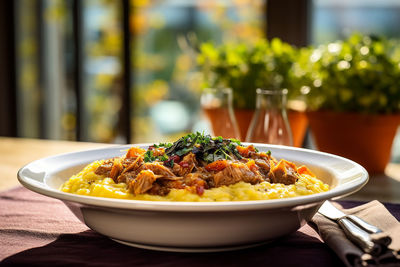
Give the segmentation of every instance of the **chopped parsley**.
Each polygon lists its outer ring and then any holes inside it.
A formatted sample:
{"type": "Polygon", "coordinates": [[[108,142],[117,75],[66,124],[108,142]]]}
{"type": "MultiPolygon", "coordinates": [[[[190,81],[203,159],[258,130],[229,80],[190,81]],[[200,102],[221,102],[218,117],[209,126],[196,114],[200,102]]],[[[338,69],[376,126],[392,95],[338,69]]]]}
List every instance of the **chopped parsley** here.
{"type": "Polygon", "coordinates": [[[172,146],[174,144],[170,143],[160,143],[158,144],[153,144],[153,146],[151,147],[158,148],[162,147],[164,148],[168,148],[172,146]]]}
{"type": "Polygon", "coordinates": [[[147,162],[151,162],[155,160],[156,159],[153,155],[153,151],[151,150],[147,150],[144,155],[144,161],[147,162]]]}
{"type": "Polygon", "coordinates": [[[163,161],[167,161],[169,157],[165,154],[163,154],[159,156],[154,156],[153,150],[147,150],[144,155],[144,159],[143,157],[144,162],[152,162],[156,160],[163,161]]]}
{"type": "Polygon", "coordinates": [[[224,139],[220,136],[216,137],[212,137],[198,132],[192,133],[182,137],[166,149],[165,153],[169,156],[177,155],[181,157],[191,152],[195,154],[197,159],[203,160],[208,163],[221,159],[240,159],[242,158],[236,148],[237,145],[241,145],[240,141],[233,139],[224,139]]]}
{"type": "Polygon", "coordinates": [[[212,137],[203,133],[198,132],[185,135],[173,143],[161,143],[152,145],[149,150],[144,153],[144,162],[162,161],[166,166],[173,167],[176,158],[180,159],[191,152],[195,155],[197,159],[209,163],[219,160],[223,160],[242,159],[242,157],[238,151],[236,146],[242,146],[240,141],[235,139],[225,139],[220,136],[216,137],[212,137]],[[154,156],[153,151],[156,148],[165,148],[165,153],[159,156],[154,156]]]}

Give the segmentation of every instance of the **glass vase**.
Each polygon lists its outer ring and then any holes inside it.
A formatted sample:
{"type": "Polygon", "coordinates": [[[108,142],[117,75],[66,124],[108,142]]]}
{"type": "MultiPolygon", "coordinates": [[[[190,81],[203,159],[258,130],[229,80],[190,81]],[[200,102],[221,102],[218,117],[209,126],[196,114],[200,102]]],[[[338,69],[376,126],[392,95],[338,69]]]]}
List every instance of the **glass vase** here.
{"type": "Polygon", "coordinates": [[[213,88],[206,88],[203,92],[201,96],[201,105],[203,110],[207,116],[211,123],[214,136],[221,136],[224,138],[234,138],[240,140],[241,137],[236,119],[234,113],[232,100],[233,102],[232,89],[230,88],[225,88],[221,89],[213,88]]]}
{"type": "Polygon", "coordinates": [[[263,143],[285,145],[292,146],[293,144],[292,135],[286,111],[287,93],[287,89],[277,90],[270,90],[256,89],[256,110],[252,119],[246,138],[246,142],[263,143]]]}

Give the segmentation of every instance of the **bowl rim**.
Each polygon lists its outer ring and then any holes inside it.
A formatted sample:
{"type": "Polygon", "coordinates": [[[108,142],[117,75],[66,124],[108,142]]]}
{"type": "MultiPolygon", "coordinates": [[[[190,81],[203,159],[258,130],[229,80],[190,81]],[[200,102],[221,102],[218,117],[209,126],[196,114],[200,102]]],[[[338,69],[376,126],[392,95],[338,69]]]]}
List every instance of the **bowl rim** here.
{"type": "MultiPolygon", "coordinates": [[[[152,145],[152,143],[136,144],[118,145],[66,153],[45,157],[31,162],[20,168],[17,174],[17,178],[22,185],[30,190],[43,195],[61,200],[65,202],[71,202],[79,204],[97,207],[130,210],[155,211],[166,212],[210,212],[233,211],[260,210],[283,208],[291,208],[299,206],[307,206],[311,204],[315,205],[329,199],[340,198],[353,193],[359,190],[368,182],[369,176],[367,171],[359,164],[349,159],[328,153],[309,149],[267,144],[241,142],[244,145],[252,144],[257,147],[267,148],[290,151],[297,151],[331,158],[344,162],[350,163],[357,173],[357,178],[324,192],[303,196],[279,199],[236,201],[206,202],[161,201],[135,200],[120,199],[80,195],[64,192],[50,187],[45,181],[49,174],[44,173],[40,179],[34,179],[24,173],[36,164],[59,159],[75,155],[84,155],[85,153],[114,151],[118,149],[123,150],[135,146],[146,147],[152,145]]],[[[80,163],[85,165],[85,162],[80,163]]],[[[99,157],[98,160],[103,159],[99,157]]],[[[78,165],[72,165],[71,167],[78,165]]]]}

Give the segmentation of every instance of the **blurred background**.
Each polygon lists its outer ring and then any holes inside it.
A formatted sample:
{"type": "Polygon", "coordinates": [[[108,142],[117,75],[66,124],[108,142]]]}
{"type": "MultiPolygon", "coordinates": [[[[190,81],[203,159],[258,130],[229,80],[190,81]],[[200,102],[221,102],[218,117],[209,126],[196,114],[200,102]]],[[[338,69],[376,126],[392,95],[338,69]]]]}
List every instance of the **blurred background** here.
{"type": "MultiPolygon", "coordinates": [[[[196,65],[196,55],[199,44],[207,41],[218,44],[234,40],[250,41],[265,38],[279,37],[284,41],[297,46],[316,45],[344,38],[354,31],[366,34],[378,34],[391,38],[400,36],[400,1],[392,0],[300,0],[296,1],[260,0],[123,0],[119,1],[103,0],[16,0],[0,2],[0,85],[1,93],[0,106],[1,116],[0,135],[5,136],[114,143],[134,143],[173,140],[185,133],[198,130],[207,130],[209,126],[200,109],[199,97],[201,84],[196,65]]],[[[397,137],[394,145],[400,146],[397,137]]]]}

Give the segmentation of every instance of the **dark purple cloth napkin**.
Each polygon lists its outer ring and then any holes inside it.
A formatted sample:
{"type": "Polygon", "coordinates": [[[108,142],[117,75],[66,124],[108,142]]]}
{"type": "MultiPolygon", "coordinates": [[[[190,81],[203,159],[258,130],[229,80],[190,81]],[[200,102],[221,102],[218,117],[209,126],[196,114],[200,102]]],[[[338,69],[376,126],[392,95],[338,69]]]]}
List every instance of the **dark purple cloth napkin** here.
{"type": "MultiPolygon", "coordinates": [[[[229,252],[211,253],[183,253],[161,252],[142,249],[121,245],[91,230],[75,218],[65,205],[60,201],[37,194],[21,187],[0,193],[0,266],[126,266],[257,266],[343,266],[342,262],[336,255],[321,239],[314,229],[307,224],[294,233],[268,244],[248,249],[229,252]]],[[[399,219],[400,205],[387,205],[388,210],[399,219]]],[[[342,202],[344,206],[354,204],[342,202]]]]}

